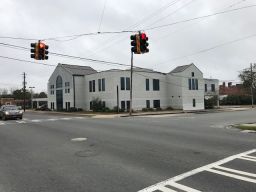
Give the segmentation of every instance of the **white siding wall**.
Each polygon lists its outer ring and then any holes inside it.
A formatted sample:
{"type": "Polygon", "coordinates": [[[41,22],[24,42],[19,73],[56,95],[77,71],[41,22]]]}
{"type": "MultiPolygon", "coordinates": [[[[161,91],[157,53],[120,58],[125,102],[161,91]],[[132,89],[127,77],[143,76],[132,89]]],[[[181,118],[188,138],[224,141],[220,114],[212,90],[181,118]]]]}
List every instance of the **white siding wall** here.
{"type": "MultiPolygon", "coordinates": [[[[130,71],[107,71],[103,72],[86,76],[86,94],[87,110],[89,110],[89,104],[94,98],[98,98],[106,102],[106,106],[112,109],[113,107],[117,106],[117,85],[119,88],[119,107],[121,107],[121,101],[130,101],[130,90],[121,90],[121,86],[120,77],[130,77],[130,71]],[[98,79],[105,78],[105,92],[98,92],[98,79]],[[96,83],[95,92],[89,92],[89,81],[93,81],[94,79],[96,83]]],[[[150,106],[153,107],[153,100],[160,100],[160,106],[165,109],[168,105],[168,101],[166,97],[167,92],[166,91],[167,86],[165,82],[166,80],[165,75],[158,73],[135,72],[133,75],[133,110],[140,110],[146,107],[146,100],[150,100],[150,106]],[[153,91],[153,79],[160,79],[160,91],[153,91]],[[149,79],[150,90],[146,92],[146,79],[149,79]]]]}
{"type": "Polygon", "coordinates": [[[170,106],[174,109],[183,109],[182,96],[182,78],[178,76],[170,74],[168,74],[166,78],[168,83],[168,94],[167,94],[169,106],[170,106]]]}
{"type": "MultiPolygon", "coordinates": [[[[75,92],[75,107],[77,108],[81,108],[85,110],[86,108],[85,99],[86,101],[85,94],[85,77],[83,76],[74,76],[75,92]]],[[[73,91],[71,95],[73,96],[73,91]]],[[[72,104],[71,106],[73,106],[72,104]]],[[[72,83],[73,85],[73,82],[72,83]]]]}
{"type": "Polygon", "coordinates": [[[183,110],[200,110],[204,109],[204,81],[202,72],[197,68],[193,65],[190,65],[192,66],[188,68],[184,71],[180,73],[175,73],[178,75],[183,77],[182,80],[182,94],[183,106],[183,110]],[[198,90],[189,90],[189,86],[188,81],[189,78],[193,78],[198,79],[198,90]],[[197,106],[193,107],[193,99],[197,100],[196,101],[196,105],[197,106]],[[194,72],[194,77],[192,77],[192,72],[194,72]]]}
{"type": "Polygon", "coordinates": [[[65,102],[69,102],[71,103],[70,105],[72,108],[73,104],[73,90],[72,75],[64,69],[62,67],[58,66],[57,66],[53,73],[48,81],[47,91],[48,93],[48,108],[51,108],[51,102],[54,102],[55,108],[56,110],[56,79],[59,74],[62,78],[63,84],[63,108],[65,108],[65,102]],[[68,94],[65,93],[65,82],[70,82],[70,93],[68,94]],[[50,85],[54,85],[54,95],[51,95],[50,91],[50,85]]]}
{"type": "Polygon", "coordinates": [[[204,84],[208,85],[207,86],[207,92],[203,93],[206,95],[204,96],[209,96],[218,95],[219,93],[219,80],[215,79],[204,79],[204,84]],[[214,84],[215,86],[215,91],[214,93],[211,89],[211,85],[214,84]]]}
{"type": "MultiPolygon", "coordinates": [[[[170,106],[175,109],[192,110],[199,110],[204,109],[204,88],[205,80],[203,79],[203,75],[201,71],[193,65],[181,72],[177,73],[164,74],[156,72],[133,72],[133,110],[140,110],[146,107],[146,100],[150,100],[150,107],[153,108],[153,100],[160,100],[160,107],[164,109],[170,106]],[[198,90],[189,90],[188,79],[193,78],[198,79],[198,90]],[[153,91],[153,79],[159,79],[160,83],[160,91],[153,91]],[[149,91],[146,90],[146,79],[149,79],[149,91]],[[193,99],[196,99],[196,106],[193,108],[193,99]],[[194,77],[190,74],[194,71],[194,77]]],[[[114,70],[106,71],[84,76],[75,76],[75,93],[76,107],[86,110],[90,110],[90,103],[93,99],[98,98],[105,102],[107,107],[111,109],[117,106],[117,85],[119,88],[119,106],[121,109],[121,101],[130,101],[130,90],[121,90],[121,86],[120,77],[130,77],[130,71],[114,70]],[[102,79],[105,78],[105,91],[99,91],[98,83],[98,79],[102,79]],[[93,80],[95,80],[95,92],[89,92],[89,81],[93,80]]],[[[63,82],[63,108],[65,108],[65,102],[70,102],[72,107],[74,106],[73,91],[73,75],[61,67],[56,67],[48,82],[48,107],[51,108],[51,102],[55,102],[55,110],[56,108],[56,79],[58,75],[61,75],[63,82]],[[70,93],[65,93],[65,82],[70,82],[70,93]],[[50,85],[54,85],[54,95],[50,95],[50,85]]],[[[218,88],[218,82],[215,82],[216,91],[218,88]]]]}
{"type": "Polygon", "coordinates": [[[133,76],[133,89],[133,109],[137,110],[141,110],[142,108],[146,108],[146,100],[150,100],[150,107],[153,108],[153,100],[160,100],[160,107],[163,108],[167,108],[168,106],[168,98],[166,97],[167,93],[166,75],[159,73],[153,73],[139,72],[135,72],[133,76]],[[154,91],[153,88],[153,79],[159,79],[160,90],[158,91],[154,91]],[[146,79],[149,79],[149,91],[146,91],[146,79]]]}

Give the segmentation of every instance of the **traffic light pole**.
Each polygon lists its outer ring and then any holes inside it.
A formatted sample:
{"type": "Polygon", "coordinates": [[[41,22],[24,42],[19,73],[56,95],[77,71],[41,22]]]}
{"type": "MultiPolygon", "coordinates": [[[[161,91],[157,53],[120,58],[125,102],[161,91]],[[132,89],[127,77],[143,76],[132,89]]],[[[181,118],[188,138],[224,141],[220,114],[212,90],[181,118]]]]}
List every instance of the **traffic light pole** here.
{"type": "Polygon", "coordinates": [[[130,77],[130,103],[129,116],[133,115],[132,114],[132,96],[133,82],[133,51],[131,51],[131,62],[130,77]]]}
{"type": "Polygon", "coordinates": [[[26,107],[26,74],[24,71],[23,76],[23,109],[25,113],[26,107]]]}

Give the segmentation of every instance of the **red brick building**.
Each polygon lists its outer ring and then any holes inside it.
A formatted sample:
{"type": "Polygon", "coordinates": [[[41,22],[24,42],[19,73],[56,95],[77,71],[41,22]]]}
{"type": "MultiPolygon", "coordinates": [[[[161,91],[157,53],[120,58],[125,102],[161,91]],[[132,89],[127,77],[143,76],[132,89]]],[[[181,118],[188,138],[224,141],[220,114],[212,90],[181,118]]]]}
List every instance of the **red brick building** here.
{"type": "Polygon", "coordinates": [[[231,95],[244,96],[249,95],[248,89],[244,88],[242,84],[238,84],[232,85],[232,82],[228,82],[228,83],[227,87],[225,82],[223,82],[223,84],[219,86],[219,91],[220,95],[231,95]]]}
{"type": "Polygon", "coordinates": [[[0,98],[0,105],[16,105],[16,103],[14,99],[15,98],[0,98]]]}

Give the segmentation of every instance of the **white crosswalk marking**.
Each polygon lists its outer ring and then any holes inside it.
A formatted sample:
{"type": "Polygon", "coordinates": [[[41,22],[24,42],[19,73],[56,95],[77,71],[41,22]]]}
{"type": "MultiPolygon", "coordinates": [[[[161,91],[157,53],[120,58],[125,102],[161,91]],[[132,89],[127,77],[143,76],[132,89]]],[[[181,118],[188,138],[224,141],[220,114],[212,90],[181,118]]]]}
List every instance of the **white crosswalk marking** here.
{"type": "Polygon", "coordinates": [[[76,119],[84,119],[84,117],[73,117],[76,119]]]}
{"type": "Polygon", "coordinates": [[[46,119],[46,121],[57,121],[59,119],[53,118],[49,119],[46,119]]]}
{"type": "Polygon", "coordinates": [[[247,181],[247,182],[256,183],[256,180],[254,179],[253,179],[246,177],[230,173],[216,170],[214,169],[206,169],[208,170],[204,170],[206,171],[214,173],[225,176],[240,180],[247,181]]]}
{"type": "Polygon", "coordinates": [[[256,161],[256,156],[245,155],[244,157],[252,159],[255,159],[256,161]]]}
{"type": "Polygon", "coordinates": [[[169,185],[177,189],[188,192],[200,192],[199,190],[191,188],[180,184],[176,182],[178,182],[188,177],[190,177],[196,174],[207,171],[208,172],[221,175],[235,179],[245,181],[245,182],[256,183],[256,174],[229,168],[221,166],[222,165],[226,163],[230,162],[236,159],[242,159],[244,160],[256,162],[256,160],[254,156],[250,156],[250,154],[255,153],[256,149],[254,149],[249,151],[235,155],[231,156],[219,161],[210,164],[179,175],[167,180],[146,188],[139,191],[137,192],[151,192],[158,191],[165,192],[165,188],[169,185]]]}
{"type": "Polygon", "coordinates": [[[27,123],[24,121],[16,121],[17,123],[22,124],[27,123]]]}
{"type": "Polygon", "coordinates": [[[239,157],[239,159],[250,161],[256,162],[256,159],[254,159],[243,157],[239,157]]]}
{"type": "Polygon", "coordinates": [[[62,120],[72,120],[72,118],[59,118],[62,120]]]}
{"type": "Polygon", "coordinates": [[[231,172],[241,174],[239,175],[244,175],[252,177],[256,177],[256,174],[251,173],[238,170],[234,169],[232,169],[220,166],[216,166],[215,168],[220,169],[222,170],[231,172]]]}
{"type": "Polygon", "coordinates": [[[41,122],[43,120],[35,119],[33,120],[30,121],[32,122],[41,122]]]}

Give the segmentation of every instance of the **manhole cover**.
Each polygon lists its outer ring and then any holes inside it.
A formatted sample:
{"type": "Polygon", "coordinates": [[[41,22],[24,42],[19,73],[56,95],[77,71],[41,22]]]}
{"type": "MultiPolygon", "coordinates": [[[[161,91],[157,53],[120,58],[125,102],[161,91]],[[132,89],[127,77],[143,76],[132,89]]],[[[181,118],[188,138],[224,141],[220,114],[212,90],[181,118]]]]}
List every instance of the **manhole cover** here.
{"type": "Polygon", "coordinates": [[[75,153],[76,156],[81,157],[89,157],[96,156],[98,154],[95,150],[89,149],[87,150],[79,151],[75,153]]]}

